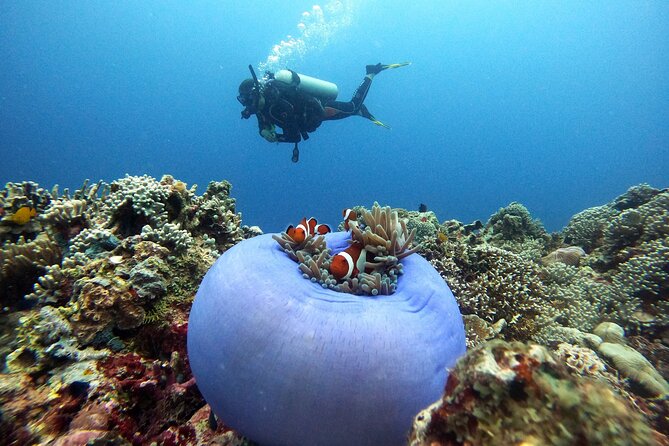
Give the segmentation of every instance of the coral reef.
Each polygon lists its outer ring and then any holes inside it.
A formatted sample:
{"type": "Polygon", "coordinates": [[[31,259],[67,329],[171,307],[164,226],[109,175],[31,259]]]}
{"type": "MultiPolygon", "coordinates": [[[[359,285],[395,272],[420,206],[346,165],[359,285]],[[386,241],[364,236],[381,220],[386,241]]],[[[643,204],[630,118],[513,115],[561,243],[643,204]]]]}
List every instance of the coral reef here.
{"type": "Polygon", "coordinates": [[[547,290],[541,279],[538,265],[510,251],[486,244],[475,245],[455,243],[442,243],[439,247],[426,248],[432,251],[427,255],[431,262],[450,285],[457,299],[463,314],[473,314],[491,324],[505,319],[506,327],[501,333],[508,339],[528,339],[541,328],[538,317],[548,311],[547,290]]]}
{"type": "Polygon", "coordinates": [[[605,322],[596,326],[593,333],[602,340],[594,342],[599,355],[609,361],[621,374],[629,379],[643,394],[655,398],[663,398],[669,395],[669,384],[643,355],[632,347],[626,345],[624,329],[615,323],[605,322]]]}
{"type": "MultiPolygon", "coordinates": [[[[350,234],[307,237],[299,243],[283,234],[267,241],[299,284],[282,291],[283,301],[263,301],[264,317],[249,323],[256,347],[280,340],[279,332],[299,327],[299,323],[281,324],[280,312],[292,307],[297,321],[321,312],[328,299],[302,306],[284,300],[302,286],[349,308],[360,298],[379,308],[394,308],[412,283],[406,280],[416,248],[449,285],[462,312],[469,353],[451,375],[443,399],[421,412],[414,422],[414,444],[487,444],[490,431],[496,435],[496,443],[533,444],[612,443],[653,444],[648,424],[658,444],[669,444],[669,271],[669,191],[641,183],[608,203],[576,213],[562,231],[550,235],[520,202],[501,208],[485,222],[439,221],[435,212],[356,206],[340,227],[350,234]],[[332,258],[352,247],[362,251],[350,276],[340,280],[331,273],[332,258]],[[541,423],[548,407],[559,422],[541,423]],[[615,422],[627,436],[611,437],[615,422]],[[565,427],[562,439],[556,440],[557,425],[565,427]],[[608,408],[604,420],[599,406],[608,408]]],[[[243,226],[227,181],[211,182],[202,195],[168,174],[159,180],[145,175],[84,184],[76,190],[44,189],[34,182],[7,183],[0,191],[0,360],[0,433],[7,444],[194,444],[248,445],[252,444],[213,416],[194,384],[185,345],[190,307],[201,280],[219,255],[262,233],[261,228],[243,226]]],[[[428,319],[372,330],[375,311],[363,309],[346,321],[326,321],[297,339],[311,340],[321,328],[359,345],[347,335],[373,332],[388,345],[373,344],[380,354],[398,353],[392,366],[359,373],[338,386],[347,389],[362,376],[397,377],[429,358],[443,355],[419,344],[433,340],[446,350],[448,342],[428,319]],[[388,342],[389,332],[402,340],[388,342]],[[413,347],[401,349],[405,340],[413,347]]],[[[410,424],[388,422],[386,406],[380,405],[352,423],[363,431],[375,422],[402,439],[410,424]]],[[[302,433],[300,442],[321,431],[338,432],[341,426],[291,420],[282,424],[302,433]]],[[[439,396],[446,372],[433,379],[412,378],[412,383],[429,381],[433,392],[412,409],[413,414],[439,396]]],[[[236,290],[256,289],[271,281],[273,272],[252,279],[242,270],[236,290]]],[[[306,387],[318,368],[310,364],[294,370],[295,382],[306,387]]],[[[322,419],[328,392],[320,390],[309,411],[322,419]]],[[[260,380],[250,380],[235,401],[264,390],[260,380]]],[[[358,362],[341,359],[321,374],[332,378],[334,371],[358,362]]],[[[349,392],[368,400],[380,394],[369,389],[349,392]]],[[[210,312],[217,317],[228,310],[228,300],[210,312]]],[[[289,365],[276,368],[273,377],[281,377],[289,365]]],[[[352,414],[356,403],[336,407],[352,414]]],[[[249,294],[243,304],[246,310],[257,296],[249,294]]],[[[223,317],[225,327],[241,317],[223,317]]],[[[406,314],[422,314],[413,306],[406,314]]],[[[227,336],[234,340],[242,328],[227,336]]],[[[289,401],[300,401],[295,391],[289,401]]]]}
{"type": "Polygon", "coordinates": [[[448,379],[442,400],[418,416],[423,418],[415,422],[410,445],[415,446],[427,446],[473,444],[478,445],[523,444],[560,445],[581,444],[638,445],[657,444],[650,429],[639,414],[602,382],[572,374],[542,346],[528,344],[491,341],[467,353],[458,363],[448,379]]]}
{"type": "Polygon", "coordinates": [[[540,221],[532,218],[528,210],[520,203],[513,202],[504,208],[500,208],[496,213],[492,215],[481,231],[483,239],[490,245],[515,253],[524,258],[536,258],[538,254],[545,250],[550,238],[540,221]]]}
{"type": "Polygon", "coordinates": [[[5,187],[0,190],[0,232],[0,244],[7,242],[15,242],[21,237],[30,240],[43,230],[37,216],[42,214],[49,205],[51,200],[51,193],[39,187],[36,183],[27,181],[22,183],[6,183],[5,187]]]}
{"type": "Polygon", "coordinates": [[[571,246],[569,247],[559,248],[551,252],[547,255],[542,258],[542,263],[546,264],[550,264],[558,262],[563,263],[567,265],[574,266],[578,266],[580,262],[581,257],[586,255],[584,250],[580,247],[576,246],[571,246]]]}
{"type": "Polygon", "coordinates": [[[658,190],[643,184],[632,188],[609,204],[585,211],[572,218],[564,232],[565,240],[572,243],[578,239],[583,240],[583,246],[589,254],[584,260],[599,276],[601,281],[611,287],[614,294],[625,296],[626,305],[634,307],[632,311],[625,311],[624,317],[615,320],[627,329],[653,336],[661,336],[669,322],[667,318],[669,291],[669,189],[658,190]],[[588,225],[597,227],[596,236],[586,239],[588,232],[583,228],[588,225]]]}
{"type": "Polygon", "coordinates": [[[25,397],[18,397],[14,389],[0,393],[0,430],[11,441],[65,444],[99,441],[172,444],[192,435],[193,427],[172,429],[173,423],[185,423],[204,404],[192,381],[185,349],[187,313],[200,280],[219,253],[242,240],[245,234],[256,235],[260,230],[243,227],[227,182],[212,182],[204,196],[195,196],[195,185],[188,190],[185,184],[166,175],[159,181],[147,176],[135,177],[127,176],[108,185],[104,183],[86,184],[76,191],[45,191],[33,183],[9,184],[0,193],[0,205],[6,217],[27,206],[36,211],[0,223],[3,244],[0,253],[0,297],[8,326],[3,328],[3,377],[20,384],[25,397]],[[140,370],[142,377],[126,375],[121,370],[140,370]],[[33,394],[40,404],[30,403],[33,394]]]}
{"type": "Polygon", "coordinates": [[[47,268],[60,263],[61,259],[61,250],[59,246],[46,236],[41,234],[33,240],[27,241],[21,236],[16,243],[5,243],[0,249],[0,306],[13,308],[17,307],[22,308],[28,306],[23,298],[30,290],[39,277],[47,272],[47,268]]]}

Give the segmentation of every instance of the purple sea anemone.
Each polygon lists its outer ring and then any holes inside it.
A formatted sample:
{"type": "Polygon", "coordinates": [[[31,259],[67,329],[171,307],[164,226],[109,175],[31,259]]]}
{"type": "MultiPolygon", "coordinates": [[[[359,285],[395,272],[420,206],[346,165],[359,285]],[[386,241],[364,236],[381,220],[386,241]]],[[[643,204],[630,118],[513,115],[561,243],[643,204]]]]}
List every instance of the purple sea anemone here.
{"type": "MultiPolygon", "coordinates": [[[[202,394],[223,422],[261,445],[377,445],[390,446],[404,444],[416,413],[441,396],[449,369],[465,351],[465,336],[461,316],[451,291],[431,265],[416,253],[402,260],[404,274],[400,277],[395,294],[380,296],[360,296],[337,292],[303,278],[295,262],[288,257],[268,234],[240,242],[221,256],[204,278],[190,313],[188,344],[190,364],[202,394]]],[[[335,233],[326,235],[328,245],[335,253],[344,249],[350,233],[335,233]]]]}

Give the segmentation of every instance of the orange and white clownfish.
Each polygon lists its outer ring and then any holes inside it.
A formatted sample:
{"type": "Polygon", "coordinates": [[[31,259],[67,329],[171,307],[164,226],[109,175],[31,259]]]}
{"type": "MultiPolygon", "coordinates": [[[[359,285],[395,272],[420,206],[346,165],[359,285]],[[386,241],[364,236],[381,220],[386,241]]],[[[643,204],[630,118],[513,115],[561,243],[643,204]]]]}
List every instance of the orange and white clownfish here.
{"type": "Polygon", "coordinates": [[[352,209],[348,208],[343,210],[342,214],[344,219],[344,227],[346,231],[349,231],[350,229],[349,221],[353,220],[357,220],[357,213],[352,209]]]}
{"type": "Polygon", "coordinates": [[[346,249],[340,252],[333,257],[330,264],[330,271],[334,277],[338,280],[348,279],[357,276],[359,272],[365,270],[365,263],[367,259],[367,253],[363,246],[360,242],[354,242],[346,249]]]}
{"type": "Polygon", "coordinates": [[[322,235],[331,232],[329,226],[324,224],[318,224],[315,218],[306,219],[304,216],[300,223],[294,228],[291,224],[285,231],[295,242],[300,243],[304,241],[308,235],[316,236],[317,235],[322,235]]]}

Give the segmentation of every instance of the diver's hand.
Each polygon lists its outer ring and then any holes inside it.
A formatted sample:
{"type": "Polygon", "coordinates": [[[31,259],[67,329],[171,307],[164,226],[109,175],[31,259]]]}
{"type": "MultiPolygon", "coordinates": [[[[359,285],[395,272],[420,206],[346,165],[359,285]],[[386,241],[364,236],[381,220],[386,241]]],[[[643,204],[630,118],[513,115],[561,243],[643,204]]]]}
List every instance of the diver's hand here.
{"type": "Polygon", "coordinates": [[[263,129],[260,133],[262,137],[268,141],[269,142],[277,142],[277,136],[275,131],[273,130],[267,129],[263,129]]]}

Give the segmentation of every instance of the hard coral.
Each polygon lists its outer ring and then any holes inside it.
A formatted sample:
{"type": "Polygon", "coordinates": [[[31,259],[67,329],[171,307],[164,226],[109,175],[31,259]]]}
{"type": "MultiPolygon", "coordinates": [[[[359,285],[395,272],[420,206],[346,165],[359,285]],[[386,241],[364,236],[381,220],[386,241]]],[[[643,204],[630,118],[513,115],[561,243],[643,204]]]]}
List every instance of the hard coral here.
{"type": "MultiPolygon", "coordinates": [[[[577,328],[586,332],[591,330],[599,323],[605,321],[614,321],[622,323],[628,320],[637,307],[637,303],[610,283],[600,280],[598,274],[588,267],[577,267],[559,263],[555,263],[545,267],[542,272],[545,284],[546,294],[550,302],[550,307],[544,312],[543,317],[551,320],[550,324],[556,323],[561,326],[577,328]]],[[[545,332],[536,339],[565,341],[567,339],[552,336],[545,332]]]]}
{"type": "Polygon", "coordinates": [[[544,347],[519,343],[506,343],[502,341],[491,341],[465,354],[448,378],[444,395],[440,403],[426,414],[429,421],[415,424],[420,428],[412,433],[411,446],[530,444],[555,445],[588,444],[628,445],[649,445],[656,444],[650,430],[640,415],[617,396],[610,388],[598,381],[571,374],[544,347]]]}
{"type": "Polygon", "coordinates": [[[513,202],[504,208],[501,208],[494,214],[490,218],[483,228],[485,238],[493,241],[497,240],[510,241],[523,241],[528,238],[532,238],[536,239],[545,237],[546,232],[541,223],[537,220],[532,218],[526,207],[517,202],[513,202]]]}
{"type": "Polygon", "coordinates": [[[131,293],[128,284],[120,279],[110,280],[93,278],[80,281],[76,284],[74,292],[75,303],[74,308],[75,312],[70,318],[75,334],[83,345],[91,344],[100,332],[115,328],[124,329],[129,329],[138,327],[144,319],[145,311],[141,305],[145,301],[135,293],[131,293]]]}
{"type": "Polygon", "coordinates": [[[193,204],[191,227],[194,234],[207,236],[213,239],[218,250],[222,252],[226,250],[243,239],[243,232],[241,228],[241,215],[235,212],[235,199],[230,197],[231,185],[228,181],[215,182],[211,181],[203,195],[193,204]]]}
{"type": "Polygon", "coordinates": [[[564,239],[566,243],[572,244],[580,246],[589,252],[603,244],[603,237],[605,229],[610,219],[616,213],[609,205],[605,205],[587,209],[578,213],[571,218],[568,224],[563,231],[564,239]]]}
{"type": "Polygon", "coordinates": [[[89,228],[91,224],[90,217],[87,212],[88,201],[82,199],[59,199],[53,201],[47,211],[40,218],[49,232],[62,244],[66,244],[71,239],[84,229],[89,228]]]}
{"type": "Polygon", "coordinates": [[[0,192],[0,214],[11,215],[23,206],[36,207],[25,223],[23,219],[2,222],[0,229],[0,287],[5,314],[0,329],[1,344],[0,353],[5,369],[23,390],[23,396],[39,390],[41,404],[34,404],[28,417],[15,410],[24,400],[13,392],[0,393],[2,431],[10,441],[47,444],[60,434],[59,444],[88,441],[124,441],[168,443],[185,439],[184,432],[172,432],[169,427],[174,420],[178,423],[204,404],[194,387],[185,353],[185,338],[188,309],[200,279],[219,254],[245,236],[261,232],[252,228],[240,228],[241,216],[234,213],[234,200],[229,197],[229,183],[214,183],[206,198],[194,196],[194,189],[166,175],[160,182],[148,177],[126,177],[109,188],[101,181],[91,186],[86,183],[74,192],[44,191],[32,183],[9,185],[0,192]],[[95,362],[121,351],[138,351],[144,356],[137,360],[145,366],[144,391],[158,398],[150,401],[156,409],[143,418],[145,408],[123,393],[115,396],[115,388],[97,370],[95,362]],[[70,430],[65,430],[70,420],[89,418],[83,414],[92,401],[84,404],[79,418],[75,413],[79,408],[68,403],[69,413],[58,413],[49,405],[64,387],[77,382],[89,385],[96,398],[113,404],[105,425],[71,423],[70,430]],[[149,436],[134,436],[139,427],[131,417],[123,414],[127,406],[140,412],[142,422],[152,428],[149,436]],[[34,420],[48,419],[56,430],[34,420]],[[105,428],[124,433],[122,440],[105,428]],[[14,311],[18,308],[31,308],[21,314],[14,311]],[[210,217],[213,225],[201,224],[210,217]]]}
{"type": "Polygon", "coordinates": [[[169,221],[166,205],[172,193],[170,186],[164,186],[151,177],[144,175],[142,176],[129,176],[111,183],[109,196],[105,199],[102,211],[106,216],[107,226],[114,233],[124,237],[139,234],[145,225],[149,225],[153,227],[159,227],[169,221]]]}
{"type": "Polygon", "coordinates": [[[547,310],[546,290],[540,278],[538,268],[535,263],[524,260],[521,256],[506,250],[486,245],[472,246],[461,246],[461,254],[448,262],[434,262],[453,290],[463,314],[475,314],[489,323],[494,323],[503,318],[508,324],[502,334],[508,339],[528,339],[541,328],[537,317],[547,310]]]}

